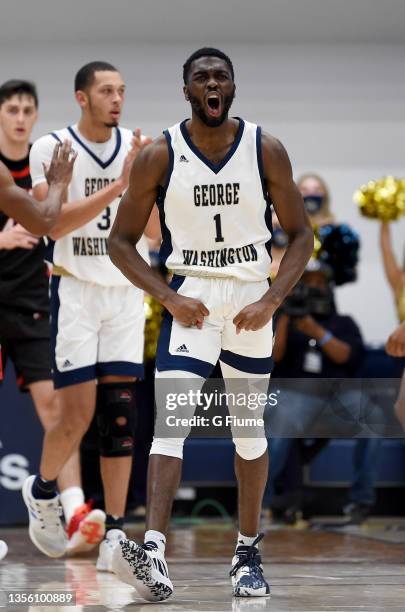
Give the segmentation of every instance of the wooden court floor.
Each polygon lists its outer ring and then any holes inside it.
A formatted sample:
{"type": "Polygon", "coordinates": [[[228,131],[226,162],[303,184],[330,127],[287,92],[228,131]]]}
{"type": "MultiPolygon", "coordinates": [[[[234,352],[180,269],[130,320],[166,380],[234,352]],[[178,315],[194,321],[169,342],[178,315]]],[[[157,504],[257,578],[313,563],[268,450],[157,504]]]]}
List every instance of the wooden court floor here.
{"type": "MultiPolygon", "coordinates": [[[[152,612],[159,609],[163,612],[260,612],[268,610],[274,612],[294,611],[301,612],[339,612],[356,611],[377,612],[405,611],[405,545],[381,543],[371,539],[331,533],[285,530],[269,531],[261,547],[266,576],[271,584],[272,598],[235,599],[231,595],[228,573],[234,545],[235,533],[233,525],[207,522],[197,526],[173,527],[168,544],[168,560],[175,591],[171,600],[158,604],[150,604],[138,598],[135,590],[121,582],[113,575],[95,572],[95,555],[84,558],[52,560],[35,550],[23,528],[1,530],[0,537],[9,544],[9,554],[0,564],[0,602],[5,591],[22,589],[34,592],[69,589],[76,592],[76,606],[30,606],[10,607],[2,603],[3,607],[10,611],[51,612],[62,610],[69,612],[103,611],[152,612]]],[[[127,529],[128,536],[141,539],[141,528],[127,529]]]]}

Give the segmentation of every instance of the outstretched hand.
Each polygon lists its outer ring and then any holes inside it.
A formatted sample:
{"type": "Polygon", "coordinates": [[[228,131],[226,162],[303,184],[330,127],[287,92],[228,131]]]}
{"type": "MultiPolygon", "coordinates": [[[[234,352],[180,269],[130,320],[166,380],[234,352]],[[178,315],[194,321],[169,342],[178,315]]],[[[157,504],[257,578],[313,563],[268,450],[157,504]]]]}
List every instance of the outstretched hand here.
{"type": "Polygon", "coordinates": [[[134,132],[131,141],[131,147],[126,156],[124,161],[121,176],[121,178],[123,185],[124,190],[128,187],[130,171],[133,163],[140,151],[146,146],[152,142],[152,138],[143,136],[140,128],[136,128],[134,132]]]}
{"type": "Polygon", "coordinates": [[[72,142],[66,139],[62,144],[58,142],[55,146],[49,168],[44,163],[43,166],[45,175],[48,185],[59,184],[66,188],[70,183],[72,176],[74,163],[78,154],[72,148],[72,142]]]}

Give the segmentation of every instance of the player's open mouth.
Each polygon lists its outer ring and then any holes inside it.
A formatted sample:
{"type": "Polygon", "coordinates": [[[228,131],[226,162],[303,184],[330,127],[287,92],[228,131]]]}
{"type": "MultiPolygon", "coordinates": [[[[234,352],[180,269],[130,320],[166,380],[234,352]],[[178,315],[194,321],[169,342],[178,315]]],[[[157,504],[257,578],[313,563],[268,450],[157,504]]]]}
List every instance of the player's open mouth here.
{"type": "Polygon", "coordinates": [[[222,109],[222,104],[220,95],[217,93],[210,93],[207,97],[207,110],[209,115],[213,117],[217,117],[220,116],[222,109]]]}

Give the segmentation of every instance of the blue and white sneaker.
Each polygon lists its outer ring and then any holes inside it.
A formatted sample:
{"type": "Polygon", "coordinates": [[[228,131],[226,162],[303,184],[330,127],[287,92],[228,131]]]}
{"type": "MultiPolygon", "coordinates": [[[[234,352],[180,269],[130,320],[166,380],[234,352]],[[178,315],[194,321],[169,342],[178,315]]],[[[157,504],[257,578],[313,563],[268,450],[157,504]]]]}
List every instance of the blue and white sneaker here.
{"type": "Polygon", "coordinates": [[[28,511],[29,521],[29,535],[31,540],[37,548],[47,556],[55,558],[61,557],[65,553],[67,542],[66,534],[61,520],[62,510],[58,495],[50,499],[37,499],[32,494],[32,486],[35,479],[35,475],[31,475],[24,481],[22,492],[23,498],[28,511]]]}
{"type": "Polygon", "coordinates": [[[233,595],[237,597],[265,597],[270,595],[270,588],[263,576],[263,569],[260,556],[258,552],[257,544],[263,539],[264,534],[259,534],[251,546],[240,545],[236,548],[235,555],[232,560],[232,567],[230,573],[233,589],[233,595]]]}
{"type": "Polygon", "coordinates": [[[115,547],[112,558],[112,566],[113,570],[119,579],[135,588],[140,596],[149,601],[161,601],[165,600],[173,594],[173,585],[169,577],[167,565],[163,554],[154,542],[148,542],[142,545],[138,545],[133,541],[127,539],[119,541],[119,545],[115,547]]]}

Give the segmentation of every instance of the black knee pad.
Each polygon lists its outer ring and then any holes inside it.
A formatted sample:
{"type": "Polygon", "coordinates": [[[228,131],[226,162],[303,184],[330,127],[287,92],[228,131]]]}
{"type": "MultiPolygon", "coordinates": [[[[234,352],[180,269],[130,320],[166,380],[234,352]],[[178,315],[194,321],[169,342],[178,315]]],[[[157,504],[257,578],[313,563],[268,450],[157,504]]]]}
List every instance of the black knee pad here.
{"type": "Polygon", "coordinates": [[[96,412],[99,437],[99,445],[100,455],[106,457],[113,457],[132,456],[134,444],[134,439],[136,423],[136,411],[134,383],[124,383],[102,383],[97,386],[97,393],[96,412]]]}

